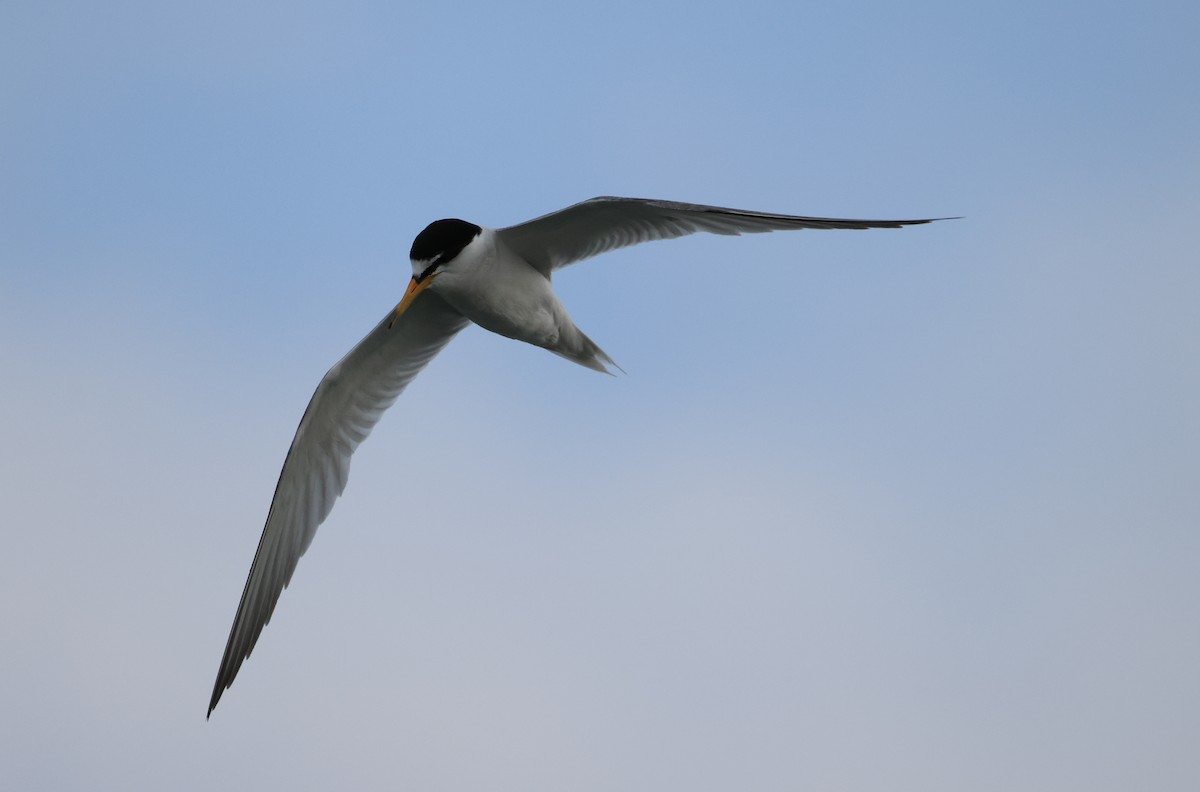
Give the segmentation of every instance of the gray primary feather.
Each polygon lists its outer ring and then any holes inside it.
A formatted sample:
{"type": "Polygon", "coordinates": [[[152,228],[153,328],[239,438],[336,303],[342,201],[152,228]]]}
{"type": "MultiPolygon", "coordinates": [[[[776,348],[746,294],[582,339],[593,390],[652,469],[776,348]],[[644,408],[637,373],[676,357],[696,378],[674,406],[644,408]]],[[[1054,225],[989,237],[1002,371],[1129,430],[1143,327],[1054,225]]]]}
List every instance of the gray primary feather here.
{"type": "Polygon", "coordinates": [[[412,379],[469,321],[433,293],[424,295],[389,329],[394,310],[324,376],[310,401],[289,449],[222,659],[209,706],[209,715],[233,680],[245,658],[249,656],[264,626],[268,623],[283,588],[287,586],[299,560],[346,485],[352,453],[412,379]]]}
{"type": "Polygon", "coordinates": [[[898,228],[903,226],[930,223],[933,219],[899,220],[872,220],[808,217],[756,212],[720,207],[658,200],[612,197],[597,197],[523,223],[498,230],[497,235],[506,246],[547,275],[554,270],[605,252],[650,241],[671,239],[699,232],[727,235],[768,232],[777,230],[898,228]]]}

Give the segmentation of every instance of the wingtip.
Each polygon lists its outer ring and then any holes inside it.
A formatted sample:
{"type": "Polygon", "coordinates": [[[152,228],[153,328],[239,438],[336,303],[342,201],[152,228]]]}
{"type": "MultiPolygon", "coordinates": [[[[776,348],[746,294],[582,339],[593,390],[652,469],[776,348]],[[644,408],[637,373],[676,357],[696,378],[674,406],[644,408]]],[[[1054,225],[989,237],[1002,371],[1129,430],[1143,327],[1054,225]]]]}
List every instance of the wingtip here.
{"type": "Polygon", "coordinates": [[[897,227],[926,224],[937,222],[950,220],[963,219],[963,216],[953,216],[949,217],[921,218],[923,219],[895,221],[897,227]]]}
{"type": "Polygon", "coordinates": [[[221,698],[224,688],[218,683],[210,699],[210,701],[206,715],[206,721],[210,719],[212,714],[221,698]]]}

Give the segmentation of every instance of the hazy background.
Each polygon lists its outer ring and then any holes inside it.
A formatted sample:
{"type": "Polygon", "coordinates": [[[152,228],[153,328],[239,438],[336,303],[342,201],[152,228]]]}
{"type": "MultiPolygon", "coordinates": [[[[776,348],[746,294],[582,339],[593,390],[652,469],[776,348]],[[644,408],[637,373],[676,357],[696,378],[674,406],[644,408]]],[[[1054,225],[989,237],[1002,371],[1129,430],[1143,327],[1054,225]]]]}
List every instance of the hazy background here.
{"type": "Polygon", "coordinates": [[[0,473],[4,506],[0,560],[0,786],[6,789],[857,790],[1180,790],[1200,787],[1200,283],[1196,239],[1200,202],[1200,8],[1194,3],[651,3],[5,3],[0,13],[0,473]],[[691,238],[614,254],[563,272],[555,283],[577,321],[629,374],[608,379],[535,349],[470,328],[418,379],[355,457],[351,481],[233,687],[206,723],[210,689],[286,448],[316,382],[398,299],[409,276],[408,244],[426,222],[449,215],[504,226],[598,194],[649,196],[810,215],[967,218],[905,230],[691,238]]]}

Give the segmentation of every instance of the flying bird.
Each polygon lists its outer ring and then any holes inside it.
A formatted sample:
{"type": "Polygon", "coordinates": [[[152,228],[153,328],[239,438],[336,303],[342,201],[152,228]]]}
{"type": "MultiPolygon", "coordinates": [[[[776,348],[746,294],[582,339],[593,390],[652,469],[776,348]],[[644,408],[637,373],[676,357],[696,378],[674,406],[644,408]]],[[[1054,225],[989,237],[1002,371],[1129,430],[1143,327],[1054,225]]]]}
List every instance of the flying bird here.
{"type": "Polygon", "coordinates": [[[351,455],[408,384],[457,333],[472,322],[500,335],[533,344],[593,370],[607,372],[614,361],[576,326],[550,286],[552,274],[560,268],[615,249],[702,232],[725,235],[783,230],[896,228],[947,219],[889,220],[839,219],[783,215],[668,201],[600,196],[514,226],[494,230],[455,218],[434,221],[415,238],[410,253],[413,276],[399,304],[322,378],[302,418],[285,460],[218,671],[208,711],[209,716],[252,650],[301,558],[347,483],[351,455]]]}

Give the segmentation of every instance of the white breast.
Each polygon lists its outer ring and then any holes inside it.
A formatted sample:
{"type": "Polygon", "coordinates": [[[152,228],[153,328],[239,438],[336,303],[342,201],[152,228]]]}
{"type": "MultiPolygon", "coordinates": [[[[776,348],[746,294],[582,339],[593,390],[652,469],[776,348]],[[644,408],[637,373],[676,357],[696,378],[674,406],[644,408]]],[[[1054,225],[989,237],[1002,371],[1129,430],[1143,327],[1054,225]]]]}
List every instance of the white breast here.
{"type": "Polygon", "coordinates": [[[470,320],[492,332],[554,350],[564,335],[570,335],[575,326],[553,291],[547,277],[500,244],[493,229],[484,229],[459,255],[430,287],[470,320]]]}

